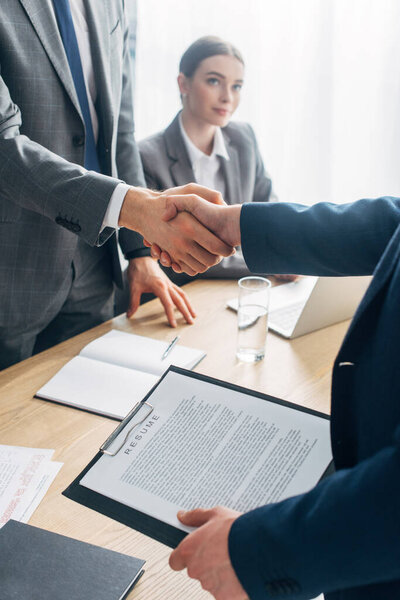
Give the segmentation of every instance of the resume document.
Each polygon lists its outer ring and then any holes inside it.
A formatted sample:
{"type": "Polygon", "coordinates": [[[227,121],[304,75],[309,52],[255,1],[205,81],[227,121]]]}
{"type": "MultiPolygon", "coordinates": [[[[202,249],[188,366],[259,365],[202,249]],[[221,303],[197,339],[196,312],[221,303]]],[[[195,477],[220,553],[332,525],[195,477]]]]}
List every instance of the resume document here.
{"type": "MultiPolygon", "coordinates": [[[[169,370],[147,400],[154,409],[143,422],[132,430],[123,446],[115,456],[103,455],[81,479],[79,484],[184,531],[192,530],[178,522],[176,515],[178,510],[223,505],[242,512],[307,491],[319,481],[332,459],[328,419],[296,408],[292,405],[284,405],[256,397],[243,391],[229,389],[223,385],[169,370]]],[[[149,409],[144,405],[114,440],[109,450],[116,450],[122,443],[129,430],[149,409]]]]}

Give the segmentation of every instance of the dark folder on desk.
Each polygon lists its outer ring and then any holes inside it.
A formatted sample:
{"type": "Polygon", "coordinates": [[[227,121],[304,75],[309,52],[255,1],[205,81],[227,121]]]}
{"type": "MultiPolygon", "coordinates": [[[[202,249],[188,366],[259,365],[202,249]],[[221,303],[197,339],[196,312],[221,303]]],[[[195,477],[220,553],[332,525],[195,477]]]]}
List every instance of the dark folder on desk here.
{"type": "MultiPolygon", "coordinates": [[[[296,438],[296,431],[301,431],[301,426],[297,423],[312,422],[308,427],[322,433],[315,435],[324,451],[324,459],[319,459],[318,473],[313,473],[314,479],[312,485],[318,482],[320,478],[328,474],[332,468],[329,438],[329,416],[310,409],[289,403],[283,400],[183,369],[171,366],[164,374],[156,385],[119,425],[114,433],[103,445],[101,449],[87,466],[63,493],[67,497],[139,531],[173,548],[185,537],[186,532],[173,524],[162,519],[153,514],[146,514],[146,506],[139,508],[130,506],[126,503],[115,499],[119,494],[112,492],[109,496],[89,488],[81,483],[83,479],[100,467],[99,463],[103,458],[103,464],[107,463],[108,473],[114,471],[113,461],[115,456],[129,454],[130,448],[137,445],[131,441],[135,439],[135,435],[145,424],[154,408],[154,416],[157,409],[157,402],[168,403],[169,399],[167,391],[172,392],[175,401],[182,396],[185,407],[185,415],[191,415],[196,409],[196,402],[208,402],[210,406],[215,399],[223,396],[223,400],[216,401],[215,415],[221,408],[226,419],[230,409],[229,399],[237,403],[240,419],[250,405],[256,408],[256,412],[270,410],[274,414],[280,411],[285,414],[289,432],[284,439],[287,451],[285,455],[290,456],[291,452],[287,444],[292,440],[291,444],[293,449],[296,438]],[[193,388],[194,392],[192,398],[187,391],[193,388]],[[179,386],[182,382],[182,390],[186,390],[186,397],[179,386]],[[104,459],[104,453],[111,455],[104,459]],[[294,426],[290,425],[293,419],[294,426]],[[139,430],[134,429],[138,426],[139,430]]],[[[264,423],[256,414],[252,422],[257,425],[261,441],[256,439],[250,441],[261,444],[258,448],[262,447],[263,439],[270,440],[279,429],[275,423],[268,423],[268,417],[264,423]],[[264,429],[260,426],[265,424],[264,429]]],[[[160,427],[153,437],[153,444],[157,434],[161,435],[171,421],[169,416],[165,423],[160,420],[160,427]]],[[[243,472],[247,473],[251,466],[255,469],[258,456],[250,456],[248,465],[244,467],[243,472]]],[[[312,444],[303,440],[301,450],[304,456],[312,451],[312,444]]],[[[264,480],[265,465],[261,465],[264,470],[259,469],[260,475],[254,478],[260,490],[259,482],[264,480]]],[[[231,412],[230,423],[233,428],[240,427],[239,421],[235,421],[235,413],[231,412]]],[[[135,478],[135,461],[138,457],[134,455],[129,469],[135,478]]],[[[283,447],[278,445],[274,457],[284,456],[283,447]]],[[[171,451],[160,456],[160,464],[165,465],[165,454],[174,454],[171,446],[171,451]]],[[[128,458],[120,456],[118,460],[127,462],[128,458]]],[[[221,504],[224,499],[217,498],[215,504],[221,504]]],[[[240,453],[241,449],[236,440],[236,451],[240,453]]],[[[196,505],[196,497],[194,497],[189,505],[196,505]]],[[[240,509],[245,510],[251,509],[244,504],[240,509]]],[[[310,437],[309,432],[305,427],[305,437],[310,437]]],[[[225,455],[232,451],[228,444],[225,455]]],[[[247,491],[247,498],[251,494],[251,485],[247,491]]],[[[174,473],[173,466],[169,466],[169,473],[174,473]]],[[[132,491],[133,498],[132,505],[137,501],[132,491]]],[[[195,432],[193,432],[193,444],[195,444],[195,432]]],[[[206,452],[206,447],[202,447],[201,452],[206,452]]],[[[301,452],[297,464],[301,463],[301,452]]],[[[281,476],[279,485],[283,485],[281,476]]],[[[141,482],[143,486],[143,471],[141,482]]],[[[173,480],[170,488],[174,487],[173,480]]],[[[119,485],[122,478],[118,478],[119,485]]],[[[289,465],[286,470],[289,474],[289,465]]],[[[188,449],[188,461],[190,450],[188,449]]]]}
{"type": "Polygon", "coordinates": [[[19,522],[10,519],[0,531],[0,600],[30,599],[51,600],[69,600],[79,598],[87,600],[123,600],[143,573],[142,568],[145,561],[60,535],[19,522]]]}

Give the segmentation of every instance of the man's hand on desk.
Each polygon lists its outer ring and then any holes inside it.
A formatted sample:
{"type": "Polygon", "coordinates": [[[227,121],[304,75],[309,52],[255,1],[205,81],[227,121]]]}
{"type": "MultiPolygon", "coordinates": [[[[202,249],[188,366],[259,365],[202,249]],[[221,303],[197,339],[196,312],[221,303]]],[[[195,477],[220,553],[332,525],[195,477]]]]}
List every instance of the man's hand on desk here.
{"type": "Polygon", "coordinates": [[[192,324],[196,315],[185,292],[171,281],[154,260],[150,257],[142,257],[130,260],[127,273],[128,277],[129,293],[129,306],[127,312],[128,319],[135,313],[139,306],[141,297],[143,293],[152,293],[159,298],[163,306],[168,319],[169,324],[173,327],[177,326],[174,310],[176,308],[181,312],[187,323],[192,324]]]}
{"type": "Polygon", "coordinates": [[[178,518],[185,525],[199,528],[187,536],[170,555],[169,563],[172,569],[177,571],[187,568],[189,577],[199,580],[203,588],[211,593],[216,600],[246,600],[247,596],[236,575],[231,564],[228,548],[228,537],[232,524],[241,513],[223,507],[216,507],[212,509],[196,509],[191,511],[178,513],[178,518]]]}
{"type": "MultiPolygon", "coordinates": [[[[210,267],[220,262],[222,256],[230,256],[234,251],[231,245],[225,243],[186,211],[175,215],[173,219],[163,217],[168,211],[169,202],[165,194],[171,192],[168,190],[162,194],[141,188],[131,188],[127,193],[120,212],[119,225],[139,232],[150,243],[156,244],[168,253],[174,264],[178,265],[178,269],[192,275],[205,271],[210,267]]],[[[214,202],[221,203],[221,195],[204,187],[189,185],[171,190],[174,194],[173,198],[179,198],[186,199],[188,203],[201,199],[194,195],[193,189],[206,196],[209,202],[202,200],[207,205],[214,197],[214,202]]]]}

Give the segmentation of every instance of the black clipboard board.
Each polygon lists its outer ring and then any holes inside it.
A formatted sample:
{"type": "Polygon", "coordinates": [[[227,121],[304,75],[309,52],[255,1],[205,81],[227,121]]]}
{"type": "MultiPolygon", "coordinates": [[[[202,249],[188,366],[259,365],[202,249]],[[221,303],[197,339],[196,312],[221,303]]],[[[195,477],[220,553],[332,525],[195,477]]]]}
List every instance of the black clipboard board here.
{"type": "MultiPolygon", "coordinates": [[[[85,468],[67,488],[62,492],[64,496],[115,520],[144,534],[172,548],[176,547],[188,533],[164,522],[114,500],[81,485],[80,482],[83,477],[102,456],[104,451],[99,451],[85,468]]],[[[102,449],[109,440],[113,441],[116,436],[133,418],[137,414],[166,376],[171,371],[188,377],[193,378],[271,402],[325,419],[330,420],[328,415],[311,409],[288,402],[284,400],[243,387],[171,365],[164,373],[158,382],[125,418],[102,446],[102,449]]],[[[332,460],[320,479],[321,480],[334,472],[333,461],[332,460]]]]}

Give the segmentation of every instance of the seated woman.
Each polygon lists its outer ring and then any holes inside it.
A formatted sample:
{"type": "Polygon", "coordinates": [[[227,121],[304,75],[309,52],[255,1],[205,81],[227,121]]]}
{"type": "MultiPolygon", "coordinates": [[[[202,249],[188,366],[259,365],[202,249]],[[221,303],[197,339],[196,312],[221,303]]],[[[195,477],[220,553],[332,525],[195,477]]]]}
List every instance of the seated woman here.
{"type": "MultiPolygon", "coordinates": [[[[200,184],[219,191],[228,205],[248,202],[266,202],[274,199],[271,180],[265,170],[254,132],[248,123],[229,121],[239,104],[244,77],[244,61],[239,51],[231,44],[216,37],[208,36],[197,40],[186,50],[180,61],[178,82],[183,108],[165,130],[141,141],[139,145],[147,186],[152,189],[161,190],[195,181],[200,184]]],[[[204,276],[208,278],[237,278],[249,274],[241,253],[237,252],[234,256],[223,259],[221,263],[208,270],[204,276]]],[[[167,273],[175,283],[181,284],[191,279],[188,275],[174,273],[170,268],[167,273]]]]}

